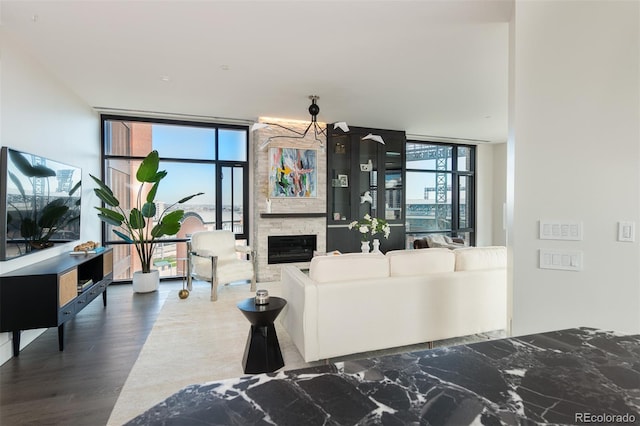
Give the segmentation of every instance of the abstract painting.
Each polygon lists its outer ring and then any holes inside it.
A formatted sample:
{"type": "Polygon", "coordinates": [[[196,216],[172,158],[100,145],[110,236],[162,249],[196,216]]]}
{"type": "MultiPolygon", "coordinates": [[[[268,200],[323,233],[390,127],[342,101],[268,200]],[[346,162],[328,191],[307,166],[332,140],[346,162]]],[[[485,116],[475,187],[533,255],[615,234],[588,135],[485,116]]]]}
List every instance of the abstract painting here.
{"type": "Polygon", "coordinates": [[[317,197],[317,151],[308,149],[282,148],[270,148],[269,153],[270,158],[269,185],[269,189],[270,197],[293,197],[312,198],[317,197]]]}

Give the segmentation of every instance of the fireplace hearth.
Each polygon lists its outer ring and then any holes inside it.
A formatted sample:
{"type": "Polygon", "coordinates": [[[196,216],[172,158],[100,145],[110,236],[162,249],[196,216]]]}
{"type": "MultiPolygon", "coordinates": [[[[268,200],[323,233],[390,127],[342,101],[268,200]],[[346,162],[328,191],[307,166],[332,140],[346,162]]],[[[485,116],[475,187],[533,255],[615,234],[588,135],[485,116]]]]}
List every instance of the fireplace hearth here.
{"type": "Polygon", "coordinates": [[[268,236],[268,264],[292,263],[299,262],[307,262],[311,260],[317,247],[317,235],[276,235],[274,236],[268,236]]]}

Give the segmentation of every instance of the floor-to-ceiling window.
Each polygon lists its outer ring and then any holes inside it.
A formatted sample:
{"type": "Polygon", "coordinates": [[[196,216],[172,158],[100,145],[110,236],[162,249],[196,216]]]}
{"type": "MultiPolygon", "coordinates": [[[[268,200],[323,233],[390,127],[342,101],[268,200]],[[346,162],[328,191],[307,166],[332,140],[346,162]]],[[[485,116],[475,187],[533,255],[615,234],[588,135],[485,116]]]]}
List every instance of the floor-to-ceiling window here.
{"type": "MultiPolygon", "coordinates": [[[[156,199],[161,210],[188,195],[200,192],[205,194],[173,207],[186,211],[179,234],[163,238],[154,253],[154,265],[160,271],[161,277],[184,276],[186,263],[186,243],[191,233],[203,230],[224,229],[234,231],[236,239],[246,241],[248,237],[248,128],[240,126],[221,125],[217,124],[102,115],[103,158],[103,180],[113,191],[126,211],[135,199],[139,185],[136,180],[135,173],[142,159],[152,150],[157,150],[160,157],[160,170],[167,170],[167,176],[159,187],[156,199]]],[[[139,269],[139,261],[131,245],[125,243],[113,233],[113,225],[103,225],[103,243],[114,248],[114,279],[119,280],[130,280],[134,271],[139,269]]]]}
{"type": "Polygon", "coordinates": [[[408,247],[414,239],[431,234],[441,234],[464,239],[466,244],[471,245],[475,244],[475,147],[471,146],[418,141],[407,141],[406,150],[406,228],[408,247]]]}

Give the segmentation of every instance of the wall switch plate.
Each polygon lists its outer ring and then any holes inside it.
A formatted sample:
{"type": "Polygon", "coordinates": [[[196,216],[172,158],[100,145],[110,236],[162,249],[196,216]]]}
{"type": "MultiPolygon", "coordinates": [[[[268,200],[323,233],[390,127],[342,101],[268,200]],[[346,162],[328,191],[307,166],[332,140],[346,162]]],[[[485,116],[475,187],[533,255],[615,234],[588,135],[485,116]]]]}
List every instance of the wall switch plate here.
{"type": "Polygon", "coordinates": [[[578,241],[583,239],[583,227],[581,222],[571,222],[549,221],[544,221],[540,220],[539,239],[564,240],[574,240],[578,241]]]}
{"type": "Polygon", "coordinates": [[[619,221],[618,224],[618,241],[623,242],[635,242],[635,222],[629,221],[619,221]]]}
{"type": "Polygon", "coordinates": [[[582,270],[583,264],[583,251],[578,251],[546,249],[540,249],[539,256],[539,267],[542,269],[550,269],[574,271],[578,271],[582,270]]]}

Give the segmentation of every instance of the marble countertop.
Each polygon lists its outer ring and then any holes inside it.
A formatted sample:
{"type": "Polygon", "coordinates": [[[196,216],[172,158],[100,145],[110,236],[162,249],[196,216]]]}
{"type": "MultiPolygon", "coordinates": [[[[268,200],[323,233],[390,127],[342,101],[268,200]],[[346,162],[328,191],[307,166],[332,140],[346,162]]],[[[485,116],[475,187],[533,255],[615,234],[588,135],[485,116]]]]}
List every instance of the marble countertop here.
{"type": "Polygon", "coordinates": [[[132,420],[127,425],[177,424],[184,425],[347,425],[364,424],[404,425],[409,424],[448,425],[589,424],[616,423],[640,424],[640,335],[627,336],[586,328],[578,328],[489,341],[465,345],[336,363],[319,367],[242,377],[186,387],[132,420]]]}

